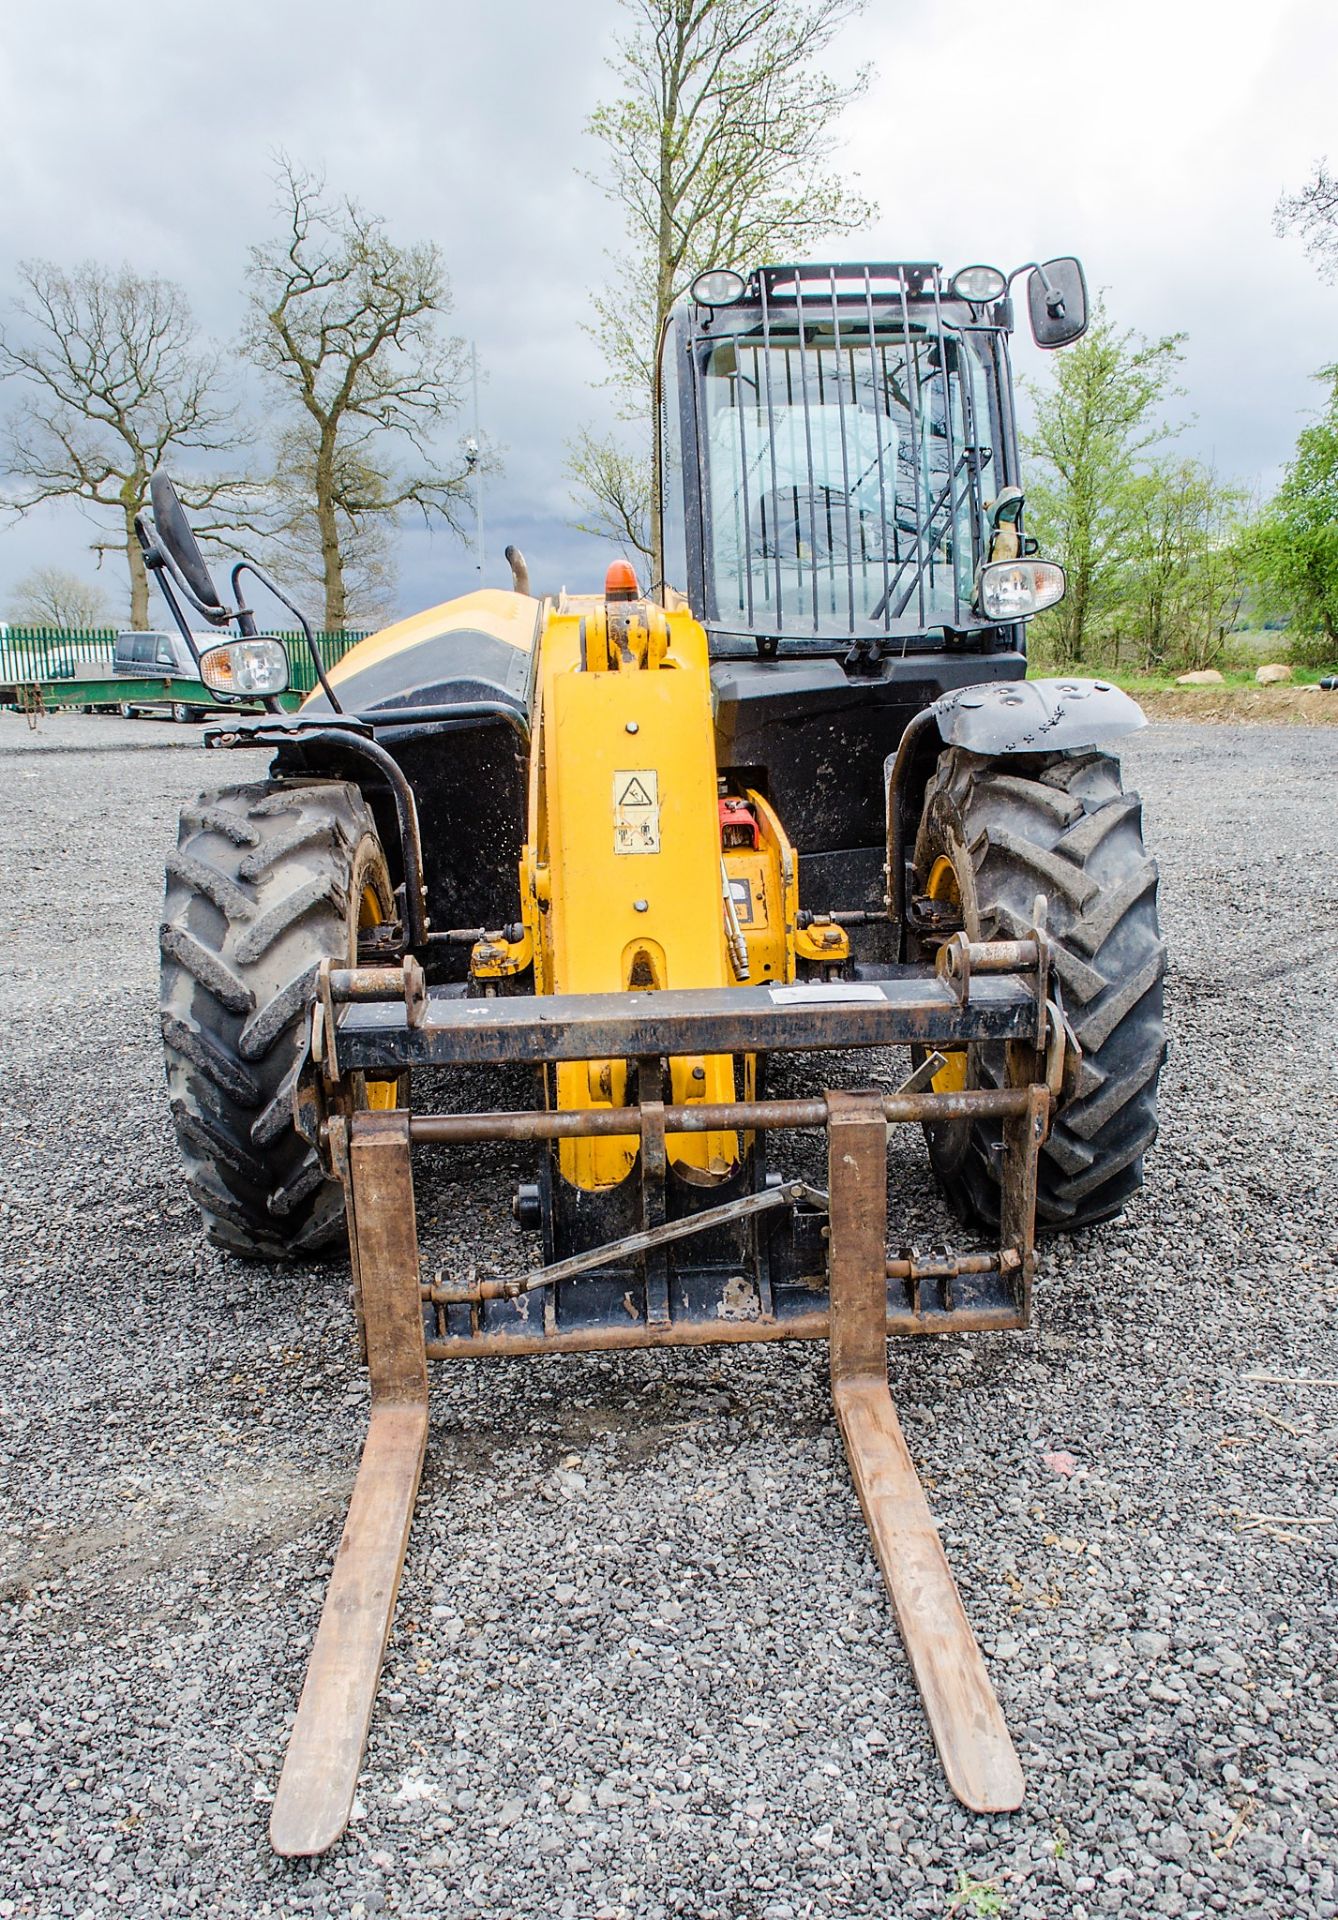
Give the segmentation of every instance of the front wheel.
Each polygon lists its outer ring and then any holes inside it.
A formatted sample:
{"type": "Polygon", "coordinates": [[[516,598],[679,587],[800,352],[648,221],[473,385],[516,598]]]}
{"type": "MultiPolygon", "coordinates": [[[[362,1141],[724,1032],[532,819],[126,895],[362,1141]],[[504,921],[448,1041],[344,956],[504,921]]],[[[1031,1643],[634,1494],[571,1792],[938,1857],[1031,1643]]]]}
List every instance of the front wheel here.
{"type": "MultiPolygon", "coordinates": [[[[366,800],[351,782],[289,780],[205,792],[182,813],[177,847],[167,863],[160,1002],[169,1097],[190,1193],[202,1213],[207,1238],[230,1251],[265,1260],[308,1255],[340,1237],[343,1193],[293,1124],[292,1101],[303,1028],[318,962],[354,963],[360,930],[393,918],[394,900],[386,859],[366,800]]],[[[375,1082],[366,1088],[367,1104],[394,1105],[394,1083],[375,1082]]]]}
{"type": "MultiPolygon", "coordinates": [[[[943,753],[927,790],[915,850],[913,893],[938,904],[921,915],[921,926],[958,920],[972,941],[1023,937],[1030,927],[1035,896],[1046,894],[1053,965],[1083,1058],[1074,1096],[1057,1109],[1038,1167],[1037,1222],[1040,1229],[1073,1230],[1115,1215],[1142,1183],[1143,1157],[1157,1133],[1157,1081],[1165,1053],[1162,1000],[1165,949],[1160,937],[1156,903],[1157,867],[1143,847],[1140,797],[1123,791],[1117,759],[1092,748],[991,760],[955,747],[943,753]]],[[[958,1211],[993,1227],[1000,1218],[1001,1129],[999,1125],[952,1123],[929,1129],[930,1154],[940,1184],[958,1211]]],[[[952,1056],[934,1083],[937,1089],[1003,1083],[1003,1048],[982,1045],[952,1056]]],[[[928,959],[932,942],[922,933],[912,955],[928,959]]]]}

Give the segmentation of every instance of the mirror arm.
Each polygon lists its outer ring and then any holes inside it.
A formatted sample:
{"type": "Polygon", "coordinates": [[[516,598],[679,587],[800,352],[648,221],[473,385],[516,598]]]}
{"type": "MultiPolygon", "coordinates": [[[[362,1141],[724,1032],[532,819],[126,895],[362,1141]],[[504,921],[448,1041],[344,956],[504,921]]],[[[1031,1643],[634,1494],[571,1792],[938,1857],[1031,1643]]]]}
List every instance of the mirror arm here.
{"type": "Polygon", "coordinates": [[[1028,262],[1016,268],[1008,277],[1006,288],[1010,288],[1014,280],[1024,273],[1035,272],[1039,277],[1042,287],[1045,292],[1047,312],[1056,318],[1064,315],[1066,304],[1064,296],[1055,289],[1045,269],[1044,265],[1038,262],[1028,262]]]}
{"type": "Polygon", "coordinates": [[[297,619],[303,632],[319,683],[335,713],[343,715],[345,711],[330,683],[309,622],[302,610],[284,594],[274,581],[250,560],[242,559],[235,563],[231,571],[231,586],[234,599],[238,602],[237,619],[245,637],[256,637],[257,631],[251,611],[242,605],[239,584],[242,575],[248,572],[297,619]]]}

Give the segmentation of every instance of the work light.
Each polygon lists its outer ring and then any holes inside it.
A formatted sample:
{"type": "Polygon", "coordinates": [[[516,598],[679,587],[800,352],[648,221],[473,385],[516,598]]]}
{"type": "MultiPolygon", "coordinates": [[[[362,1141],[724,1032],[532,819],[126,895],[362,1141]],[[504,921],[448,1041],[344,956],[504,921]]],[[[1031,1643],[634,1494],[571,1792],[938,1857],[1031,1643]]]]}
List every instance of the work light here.
{"type": "Polygon", "coordinates": [[[210,648],[199,656],[202,682],[214,693],[226,697],[269,697],[285,692],[289,683],[289,668],[286,650],[280,642],[272,639],[254,638],[233,641],[210,648]]]}
{"type": "Polygon", "coordinates": [[[734,270],[718,269],[708,271],[698,275],[691,285],[691,296],[699,305],[715,307],[731,304],[743,297],[746,283],[743,276],[734,270]]]}
{"type": "Polygon", "coordinates": [[[977,304],[997,300],[1003,296],[1007,284],[1005,274],[990,265],[975,264],[956,271],[950,283],[950,291],[953,296],[977,304]]]}

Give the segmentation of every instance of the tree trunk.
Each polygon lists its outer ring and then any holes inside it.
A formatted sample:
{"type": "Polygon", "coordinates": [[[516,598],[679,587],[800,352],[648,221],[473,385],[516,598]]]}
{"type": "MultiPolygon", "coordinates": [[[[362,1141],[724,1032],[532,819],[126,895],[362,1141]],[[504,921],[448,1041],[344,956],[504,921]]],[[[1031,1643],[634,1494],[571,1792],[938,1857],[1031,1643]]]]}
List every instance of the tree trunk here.
{"type": "MultiPolygon", "coordinates": [[[[661,248],[657,284],[651,403],[652,425],[652,457],[650,519],[652,590],[664,593],[663,493],[664,423],[659,385],[658,366],[664,326],[672,301],[674,263],[666,251],[672,244],[672,226],[667,212],[661,222],[661,248]]],[[[682,581],[679,590],[686,590],[687,582],[682,581]]]]}
{"type": "MultiPolygon", "coordinates": [[[[657,283],[655,345],[652,361],[651,410],[652,440],[650,506],[651,573],[650,591],[663,597],[665,566],[663,532],[663,409],[660,398],[658,372],[658,359],[664,319],[668,312],[672,267],[662,256],[657,283]]],[[[681,588],[686,588],[686,581],[681,583],[681,588]]]]}
{"type": "Polygon", "coordinates": [[[1065,657],[1063,664],[1067,667],[1082,665],[1084,658],[1086,631],[1089,613],[1090,581],[1086,565],[1081,565],[1077,570],[1068,596],[1070,607],[1069,617],[1063,635],[1065,657]]]}
{"type": "Polygon", "coordinates": [[[130,626],[132,630],[145,631],[149,626],[149,585],[142,551],[135,529],[135,515],[138,508],[138,491],[133,499],[127,498],[127,489],[123,489],[122,498],[124,517],[127,561],[130,581],[130,626]]]}
{"type": "Polygon", "coordinates": [[[652,390],[652,441],[650,507],[651,576],[648,591],[663,599],[664,577],[663,504],[662,464],[663,460],[663,408],[659,403],[658,382],[652,390]]]}
{"type": "Polygon", "coordinates": [[[334,447],[332,434],[323,434],[316,461],[316,516],[320,540],[325,609],[324,628],[327,632],[343,632],[346,618],[346,599],[343,567],[334,497],[334,447]]]}
{"type": "Polygon", "coordinates": [[[650,509],[651,573],[650,591],[664,597],[663,484],[663,413],[659,392],[658,362],[664,323],[672,301],[674,273],[678,264],[674,254],[674,217],[676,198],[673,165],[673,145],[676,129],[681,41],[664,72],[666,101],[660,129],[658,168],[659,212],[657,238],[656,286],[651,390],[652,458],[650,509]]]}

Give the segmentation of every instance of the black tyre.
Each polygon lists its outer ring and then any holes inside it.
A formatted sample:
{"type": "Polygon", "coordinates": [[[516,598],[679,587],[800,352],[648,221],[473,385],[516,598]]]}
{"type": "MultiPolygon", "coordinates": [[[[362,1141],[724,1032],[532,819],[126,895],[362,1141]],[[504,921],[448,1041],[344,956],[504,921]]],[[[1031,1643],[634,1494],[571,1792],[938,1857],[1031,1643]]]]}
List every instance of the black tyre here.
{"type": "Polygon", "coordinates": [[[325,1177],[315,1154],[292,1126],[291,1103],[303,1020],[314,971],[322,958],[354,959],[359,929],[393,916],[393,895],[385,857],[371,814],[357,787],[344,782],[265,782],[201,794],[181,815],[178,846],[167,862],[160,1001],[169,1096],[191,1195],[201,1210],[208,1239],[249,1257],[275,1259],[308,1254],[339,1238],[343,1215],[342,1189],[325,1177]]]}
{"type": "MultiPolygon", "coordinates": [[[[942,754],[926,795],[915,852],[914,892],[956,908],[971,939],[1019,937],[1029,928],[1036,894],[1046,894],[1055,971],[1083,1057],[1076,1093],[1057,1113],[1038,1165],[1037,1221],[1042,1229],[1076,1229],[1116,1214],[1142,1183],[1143,1156],[1157,1134],[1157,1080],[1165,1053],[1162,1002],[1165,955],[1157,918],[1157,866],[1144,850],[1139,796],[1123,792],[1117,759],[1094,749],[993,761],[954,748],[942,754]]],[[[928,1130],[931,1158],[943,1190],[960,1212],[992,1226],[999,1218],[1000,1128],[956,1124],[928,1130]]],[[[1003,1073],[1002,1048],[977,1047],[952,1060],[936,1084],[997,1085],[1003,1073]]]]}

